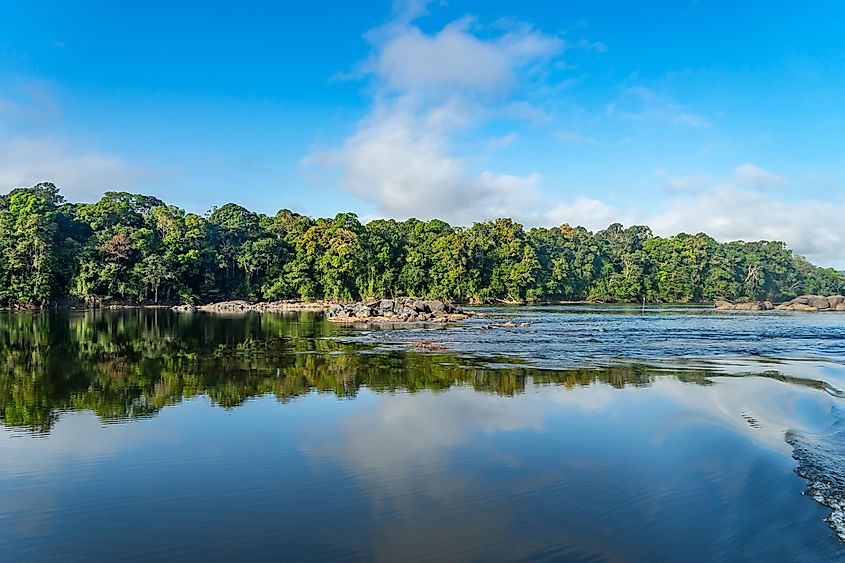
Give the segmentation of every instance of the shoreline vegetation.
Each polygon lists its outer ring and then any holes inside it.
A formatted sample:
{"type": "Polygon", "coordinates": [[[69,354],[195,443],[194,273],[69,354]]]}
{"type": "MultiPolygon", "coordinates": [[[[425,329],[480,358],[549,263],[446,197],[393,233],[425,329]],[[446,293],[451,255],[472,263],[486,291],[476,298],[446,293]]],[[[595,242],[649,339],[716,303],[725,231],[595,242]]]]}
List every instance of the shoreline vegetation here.
{"type": "Polygon", "coordinates": [[[440,220],[373,220],[363,225],[352,212],[316,220],[284,209],[272,216],[253,212],[233,203],[213,208],[203,216],[186,212],[151,196],[109,191],[96,203],[67,203],[52,183],[42,183],[30,188],[18,188],[0,197],[0,307],[22,309],[151,306],[205,306],[236,301],[251,303],[366,303],[401,296],[465,304],[587,303],[681,303],[712,304],[718,300],[734,303],[784,302],[800,296],[835,295],[845,292],[845,273],[815,266],[778,241],[720,242],[703,233],[656,237],[648,227],[613,225],[597,232],[568,225],[527,229],[508,218],[475,223],[469,227],[453,227],[440,220]]]}

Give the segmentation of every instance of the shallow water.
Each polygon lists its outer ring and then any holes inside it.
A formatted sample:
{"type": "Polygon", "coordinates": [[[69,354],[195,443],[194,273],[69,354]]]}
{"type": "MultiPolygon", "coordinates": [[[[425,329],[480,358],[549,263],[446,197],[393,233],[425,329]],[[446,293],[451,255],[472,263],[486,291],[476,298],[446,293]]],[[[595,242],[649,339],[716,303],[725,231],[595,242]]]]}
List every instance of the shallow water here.
{"type": "Polygon", "coordinates": [[[0,315],[0,560],[185,559],[394,560],[760,561],[836,561],[845,557],[842,521],[845,498],[845,398],[845,315],[720,313],[694,308],[550,307],[486,309],[487,316],[456,327],[413,327],[390,331],[332,325],[318,315],[178,316],[162,311],[0,315]],[[505,318],[531,321],[529,329],[489,329],[484,326],[505,318]],[[444,342],[445,352],[414,351],[406,345],[416,341],[444,342]]]}

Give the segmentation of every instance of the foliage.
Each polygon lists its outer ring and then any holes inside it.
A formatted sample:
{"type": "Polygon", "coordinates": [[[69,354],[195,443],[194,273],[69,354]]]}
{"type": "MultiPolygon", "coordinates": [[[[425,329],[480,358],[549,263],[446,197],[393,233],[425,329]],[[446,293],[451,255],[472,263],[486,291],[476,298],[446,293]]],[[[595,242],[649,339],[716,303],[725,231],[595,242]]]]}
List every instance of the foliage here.
{"type": "Polygon", "coordinates": [[[701,302],[715,300],[784,300],[803,293],[830,294],[845,291],[844,273],[816,267],[778,242],[719,242],[704,234],[656,237],[648,227],[613,225],[596,233],[571,225],[525,230],[522,225],[505,218],[454,228],[440,220],[375,220],[363,226],[352,212],[314,220],[284,209],[273,218],[230,203],[214,209],[204,217],[167,205],[156,197],[108,191],[98,203],[66,204],[54,185],[46,183],[0,195],[0,305],[39,308],[73,296],[88,303],[188,303],[228,299],[275,299],[286,298],[352,300],[403,295],[478,302],[563,300],[701,302]]]}

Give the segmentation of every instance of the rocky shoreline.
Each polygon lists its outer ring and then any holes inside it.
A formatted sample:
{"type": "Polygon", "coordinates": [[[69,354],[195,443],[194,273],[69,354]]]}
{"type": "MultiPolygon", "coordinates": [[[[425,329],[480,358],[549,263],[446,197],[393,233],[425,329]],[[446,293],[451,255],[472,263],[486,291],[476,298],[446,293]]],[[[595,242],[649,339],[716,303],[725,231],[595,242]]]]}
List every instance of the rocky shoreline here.
{"type": "Polygon", "coordinates": [[[798,311],[845,311],[845,296],[839,295],[830,296],[808,295],[803,295],[780,305],[775,308],[779,310],[798,311]]]}
{"type": "Polygon", "coordinates": [[[431,299],[395,298],[348,304],[336,304],[327,310],[327,316],[330,321],[352,323],[364,322],[371,323],[425,322],[447,322],[464,320],[474,315],[471,311],[465,311],[441,300],[431,299]]]}
{"type": "Polygon", "coordinates": [[[845,296],[839,295],[828,296],[814,295],[803,295],[776,306],[770,301],[739,303],[734,303],[722,300],[716,300],[714,305],[717,310],[760,311],[769,311],[773,310],[788,311],[827,312],[834,311],[845,312],[845,296]]]}
{"type": "Polygon", "coordinates": [[[767,311],[776,309],[770,301],[756,302],[734,303],[723,300],[715,300],[714,305],[717,310],[728,310],[751,311],[767,311]]]}
{"type": "Polygon", "coordinates": [[[289,300],[269,302],[250,302],[243,300],[226,301],[202,305],[179,305],[171,307],[174,312],[189,313],[201,312],[219,314],[242,314],[250,312],[269,313],[314,311],[326,313],[327,319],[334,322],[357,323],[407,323],[430,322],[448,322],[464,320],[475,314],[461,309],[441,300],[431,299],[396,298],[350,303],[336,303],[325,301],[299,301],[289,300]]]}
{"type": "Polygon", "coordinates": [[[309,311],[320,312],[328,310],[333,304],[325,301],[302,301],[286,300],[267,302],[250,302],[243,300],[234,300],[201,305],[178,305],[170,308],[174,311],[187,313],[202,312],[227,314],[237,314],[249,312],[294,312],[309,311]]]}

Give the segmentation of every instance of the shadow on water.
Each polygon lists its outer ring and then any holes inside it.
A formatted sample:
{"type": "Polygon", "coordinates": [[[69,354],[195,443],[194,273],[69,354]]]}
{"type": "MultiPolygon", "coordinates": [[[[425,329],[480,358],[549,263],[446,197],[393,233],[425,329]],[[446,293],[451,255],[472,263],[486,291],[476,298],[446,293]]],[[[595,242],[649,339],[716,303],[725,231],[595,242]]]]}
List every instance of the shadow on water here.
{"type": "MultiPolygon", "coordinates": [[[[74,313],[8,313],[0,315],[0,418],[6,426],[47,433],[62,411],[91,410],[108,423],[148,416],[182,399],[206,394],[214,404],[227,408],[235,407],[254,397],[270,393],[283,402],[312,391],[331,392],[340,397],[354,397],[361,388],[382,391],[444,390],[457,385],[506,396],[522,393],[529,377],[537,385],[585,386],[600,382],[617,388],[648,385],[661,375],[692,383],[708,386],[716,376],[758,376],[820,390],[841,398],[844,392],[815,372],[800,378],[785,374],[786,368],[794,372],[800,364],[772,358],[666,359],[658,358],[645,362],[607,358],[586,367],[553,369],[532,366],[524,356],[489,353],[483,355],[457,351],[425,352],[406,347],[418,331],[373,331],[376,337],[360,337],[361,332],[325,321],[321,314],[295,313],[284,315],[178,315],[165,310],[127,310],[74,313]]],[[[440,328],[421,331],[425,336],[455,333],[440,328]]],[[[502,349],[509,348],[506,335],[502,349]]]]}
{"type": "MultiPolygon", "coordinates": [[[[529,378],[537,385],[585,386],[600,382],[617,388],[649,385],[657,376],[671,376],[685,382],[707,385],[716,370],[639,364],[623,364],[591,368],[546,369],[530,367],[518,358],[410,350],[401,346],[377,350],[374,344],[337,338],[351,329],[332,324],[315,314],[221,316],[203,315],[176,315],[166,311],[129,310],[59,314],[5,314],[0,317],[0,419],[7,427],[47,434],[63,412],[85,410],[94,412],[105,422],[116,422],[155,415],[163,407],[203,394],[223,408],[237,407],[252,397],[271,394],[283,402],[313,391],[334,393],[339,397],[354,397],[363,387],[377,392],[392,391],[446,390],[454,386],[468,386],[475,390],[507,396],[522,393],[529,378]]],[[[823,385],[819,382],[795,380],[805,385],[823,385]]],[[[770,377],[783,377],[772,371],[770,377]]]]}

